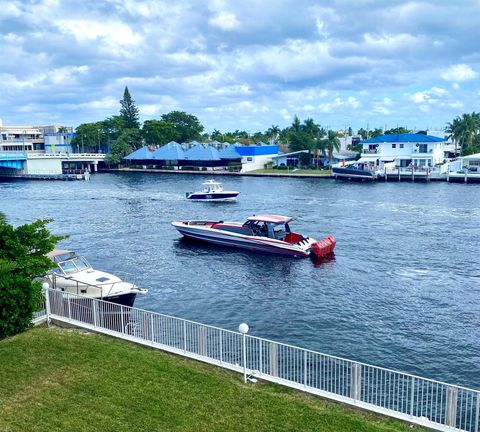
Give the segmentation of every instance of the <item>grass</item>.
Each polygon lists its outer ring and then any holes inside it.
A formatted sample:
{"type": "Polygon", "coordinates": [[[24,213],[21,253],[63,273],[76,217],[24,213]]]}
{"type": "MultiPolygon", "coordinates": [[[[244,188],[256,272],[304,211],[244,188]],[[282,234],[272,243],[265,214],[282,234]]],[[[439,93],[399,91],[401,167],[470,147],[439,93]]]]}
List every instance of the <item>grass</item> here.
{"type": "Polygon", "coordinates": [[[310,174],[323,174],[323,175],[327,174],[331,174],[331,170],[329,169],[317,170],[314,169],[310,170],[303,170],[301,169],[293,171],[293,170],[266,169],[265,169],[257,169],[259,170],[249,171],[248,173],[271,174],[287,175],[310,174]]]}
{"type": "Polygon", "coordinates": [[[130,431],[354,431],[411,431],[411,427],[405,423],[353,410],[344,406],[268,383],[243,384],[241,375],[179,357],[104,336],[86,333],[75,330],[36,328],[0,342],[0,432],[27,431],[130,431]]]}

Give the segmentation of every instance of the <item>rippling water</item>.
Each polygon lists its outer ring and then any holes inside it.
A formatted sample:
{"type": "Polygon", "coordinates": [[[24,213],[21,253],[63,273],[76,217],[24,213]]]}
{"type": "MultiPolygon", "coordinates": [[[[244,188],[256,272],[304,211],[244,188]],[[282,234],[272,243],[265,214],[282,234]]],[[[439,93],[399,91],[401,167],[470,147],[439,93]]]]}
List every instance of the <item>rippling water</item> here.
{"type": "Polygon", "coordinates": [[[247,322],[253,334],[357,360],[476,388],[480,386],[480,187],[476,185],[437,183],[426,184],[396,183],[360,184],[314,179],[286,179],[239,177],[224,177],[224,187],[242,191],[237,203],[204,203],[186,202],[184,193],[198,188],[205,177],[187,175],[130,174],[95,174],[89,182],[24,182],[0,183],[0,208],[15,225],[41,218],[53,218],[50,228],[54,233],[70,235],[61,245],[85,254],[94,267],[121,275],[151,290],[146,296],[137,298],[136,306],[235,330],[240,322],[247,322]],[[169,222],[182,218],[206,218],[243,221],[248,215],[266,212],[283,214],[299,218],[292,228],[317,238],[333,233],[337,240],[335,260],[316,266],[311,261],[261,255],[182,241],[169,222]]]}

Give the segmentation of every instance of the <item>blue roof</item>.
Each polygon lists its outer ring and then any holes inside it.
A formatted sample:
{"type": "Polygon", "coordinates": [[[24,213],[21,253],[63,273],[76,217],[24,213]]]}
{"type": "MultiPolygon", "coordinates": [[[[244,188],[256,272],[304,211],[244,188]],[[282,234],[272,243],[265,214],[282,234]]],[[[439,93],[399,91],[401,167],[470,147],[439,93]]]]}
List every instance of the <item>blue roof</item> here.
{"type": "Polygon", "coordinates": [[[178,142],[172,141],[156,150],[153,154],[153,158],[157,160],[185,160],[185,152],[182,146],[178,142]]]}
{"type": "Polygon", "coordinates": [[[153,159],[153,152],[146,146],[136,150],[125,157],[122,159],[129,160],[148,160],[153,159]]]}
{"type": "Polygon", "coordinates": [[[250,146],[237,146],[236,149],[238,153],[242,156],[249,156],[270,155],[278,155],[279,145],[252,145],[250,146]]]}
{"type": "Polygon", "coordinates": [[[206,147],[199,143],[185,152],[185,159],[192,161],[219,161],[220,159],[219,153],[217,149],[211,146],[206,147]]]}
{"type": "Polygon", "coordinates": [[[230,145],[219,151],[219,155],[221,159],[239,159],[242,157],[241,156],[236,149],[236,146],[232,145],[230,145]]]}
{"type": "Polygon", "coordinates": [[[365,140],[362,141],[362,143],[367,143],[402,142],[417,142],[415,143],[424,142],[441,142],[445,141],[444,139],[437,137],[429,135],[419,134],[387,134],[365,140]]]}

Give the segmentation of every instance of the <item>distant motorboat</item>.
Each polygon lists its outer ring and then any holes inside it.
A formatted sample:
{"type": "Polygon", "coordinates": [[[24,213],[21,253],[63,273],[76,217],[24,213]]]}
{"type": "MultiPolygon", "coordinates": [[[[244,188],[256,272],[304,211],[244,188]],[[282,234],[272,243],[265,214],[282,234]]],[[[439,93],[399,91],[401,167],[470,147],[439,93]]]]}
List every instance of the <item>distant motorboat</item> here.
{"type": "Polygon", "coordinates": [[[370,181],[375,180],[383,174],[377,169],[370,164],[362,162],[352,162],[352,163],[337,165],[332,167],[332,173],[336,179],[354,180],[361,181],[370,181]]]}
{"type": "Polygon", "coordinates": [[[50,285],[54,289],[73,294],[76,294],[104,300],[126,306],[133,306],[137,294],[145,294],[149,290],[139,288],[135,284],[123,281],[116,276],[102,271],[94,270],[84,257],[77,255],[73,250],[66,250],[56,249],[46,255],[57,265],[44,278],[50,285]]]}
{"type": "Polygon", "coordinates": [[[187,192],[185,197],[189,200],[196,201],[231,201],[236,199],[240,192],[236,191],[225,191],[221,183],[213,180],[208,180],[201,184],[204,186],[203,191],[191,192],[187,192]]]}
{"type": "Polygon", "coordinates": [[[256,252],[260,252],[284,255],[294,257],[310,257],[323,258],[333,254],[336,242],[331,235],[319,241],[291,231],[289,223],[295,219],[290,217],[266,214],[248,217],[245,223],[217,221],[186,220],[172,222],[173,226],[185,237],[226,246],[241,248],[256,252]]]}

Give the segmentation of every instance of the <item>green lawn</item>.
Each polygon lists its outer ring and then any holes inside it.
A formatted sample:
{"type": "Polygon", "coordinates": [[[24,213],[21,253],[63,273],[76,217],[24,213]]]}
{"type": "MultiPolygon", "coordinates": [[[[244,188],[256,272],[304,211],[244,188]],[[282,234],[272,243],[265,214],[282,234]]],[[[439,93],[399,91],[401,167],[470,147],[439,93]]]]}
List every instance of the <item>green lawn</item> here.
{"type": "Polygon", "coordinates": [[[262,383],[244,385],[241,375],[214,367],[100,335],[85,333],[75,330],[36,328],[15,337],[0,341],[0,432],[21,431],[116,431],[311,431],[412,431],[407,424],[353,410],[346,407],[275,385],[262,383]]]}
{"type": "Polygon", "coordinates": [[[331,170],[330,169],[318,170],[295,170],[297,171],[290,170],[268,169],[257,169],[259,170],[249,171],[249,173],[270,174],[277,174],[281,175],[282,174],[287,175],[310,174],[331,174],[331,170]]]}

